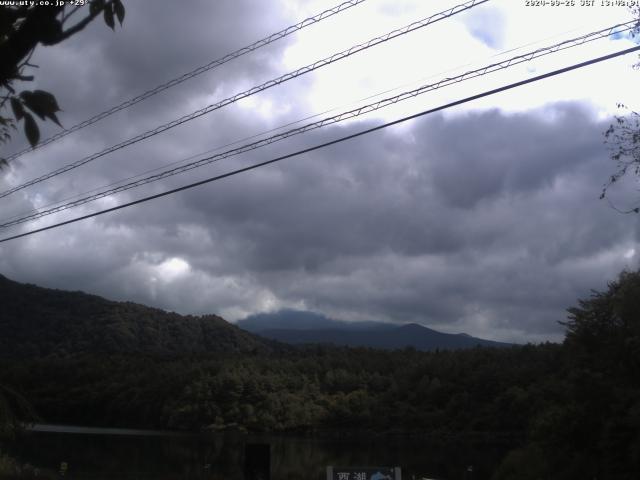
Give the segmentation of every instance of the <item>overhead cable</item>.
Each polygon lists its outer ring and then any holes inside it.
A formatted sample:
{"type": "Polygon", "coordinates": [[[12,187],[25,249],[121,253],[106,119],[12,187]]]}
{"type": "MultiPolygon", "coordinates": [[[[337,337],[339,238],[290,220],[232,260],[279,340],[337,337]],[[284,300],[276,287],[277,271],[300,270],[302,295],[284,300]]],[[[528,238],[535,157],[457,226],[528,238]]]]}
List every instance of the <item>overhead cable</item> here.
{"type": "Polygon", "coordinates": [[[190,184],[113,207],[95,212],[51,225],[0,239],[0,243],[24,237],[70,224],[143,203],[193,188],[252,170],[290,158],[314,151],[368,134],[376,131],[452,107],[538,81],[634,52],[640,50],[640,45],[589,60],[550,72],[461,99],[390,122],[310,147],[285,155],[195,182],[190,184]]]}
{"type": "Polygon", "coordinates": [[[30,186],[62,174],[86,164],[106,155],[166,131],[245,98],[320,68],[348,57],[354,54],[368,49],[385,42],[440,21],[489,1],[490,0],[470,0],[462,4],[457,5],[446,10],[387,33],[355,46],[298,69],[242,92],[150,130],[96,153],[59,168],[53,171],[0,193],[0,199],[30,186]]]}
{"type": "Polygon", "coordinates": [[[274,42],[341,12],[366,1],[367,0],[349,0],[315,15],[307,18],[296,24],[279,31],[224,56],[192,70],[153,88],[77,124],[37,143],[33,148],[29,147],[15,153],[4,159],[9,162],[29,152],[58,140],[72,133],[82,129],[136,104],[168,89],[222,65],[230,61],[274,42]]]}
{"type": "Polygon", "coordinates": [[[40,218],[91,202],[112,195],[163,179],[268,145],[287,138],[369,113],[425,93],[501,70],[554,53],[574,47],[632,29],[634,22],[628,22],[593,32],[546,47],[541,48],[452,77],[445,78],[435,83],[428,84],[363,106],[262,139],[189,163],[112,188],[106,188],[101,191],[52,208],[44,208],[16,219],[11,219],[0,224],[0,228],[6,228],[40,218]]]}

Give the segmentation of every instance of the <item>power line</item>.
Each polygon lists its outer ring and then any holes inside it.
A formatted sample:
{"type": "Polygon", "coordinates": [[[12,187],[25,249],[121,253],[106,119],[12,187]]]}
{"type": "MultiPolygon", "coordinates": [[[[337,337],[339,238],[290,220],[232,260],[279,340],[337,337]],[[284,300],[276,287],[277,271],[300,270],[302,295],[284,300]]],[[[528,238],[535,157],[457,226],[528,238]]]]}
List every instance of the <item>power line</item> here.
{"type": "Polygon", "coordinates": [[[36,210],[32,213],[13,220],[15,216],[0,223],[0,228],[6,228],[40,218],[91,202],[96,200],[166,178],[262,147],[290,137],[363,115],[434,90],[511,67],[541,57],[610,36],[614,33],[621,33],[634,27],[634,21],[616,25],[526,53],[464,73],[460,75],[443,79],[435,83],[424,85],[412,90],[403,92],[395,96],[382,99],[378,101],[314,122],[214,155],[112,188],[108,188],[99,192],[52,208],[36,210]]]}
{"type": "Polygon", "coordinates": [[[103,210],[44,227],[1,239],[1,243],[31,235],[115,211],[146,202],[219,180],[252,170],[290,158],[317,150],[352,139],[395,125],[433,113],[460,105],[475,100],[558,75],[640,50],[640,45],[559,69],[550,72],[461,99],[390,122],[349,135],[262,162],[238,169],[167,191],[103,210]]]}
{"type": "Polygon", "coordinates": [[[195,69],[134,97],[56,134],[41,141],[32,148],[26,148],[9,156],[5,160],[9,162],[31,151],[51,143],[134,105],[170,88],[222,65],[232,60],[263,47],[352,7],[362,3],[367,0],[350,0],[307,18],[296,24],[279,31],[217,59],[195,69]]]}
{"type": "Polygon", "coordinates": [[[30,186],[67,172],[115,151],[151,137],[233,103],[237,101],[305,74],[390,40],[445,19],[489,1],[490,0],[470,0],[451,8],[382,35],[313,63],[225,99],[138,135],[113,146],[64,166],[39,177],[0,193],[0,199],[30,186]]]}
{"type": "Polygon", "coordinates": [[[25,212],[6,217],[0,221],[6,222],[28,214],[41,212],[44,209],[58,205],[102,189],[116,186],[134,179],[139,178],[172,165],[177,165],[202,156],[206,154],[221,150],[228,147],[239,144],[245,141],[251,140],[296,124],[308,120],[337,109],[337,107],[329,110],[315,114],[261,132],[238,139],[228,143],[211,148],[205,151],[190,155],[180,160],[172,162],[166,165],[159,166],[125,178],[115,181],[106,185],[104,185],[51,202],[38,208],[33,208],[25,212]]]}
{"type": "MultiPolygon", "coordinates": [[[[36,219],[77,206],[174,175],[185,171],[212,163],[222,159],[217,156],[193,166],[196,162],[160,174],[109,190],[105,190],[90,196],[85,196],[101,189],[106,189],[160,170],[167,167],[157,167],[123,179],[42,206],[38,209],[34,209],[0,220],[0,228],[5,228],[36,219]],[[79,199],[72,202],[68,202],[73,199],[79,199]]],[[[426,88],[432,86],[434,90],[453,80],[466,80],[489,72],[492,67],[506,68],[548,54],[583,44],[587,42],[628,31],[636,25],[631,21],[586,34],[548,47],[544,47],[528,53],[451,78],[445,79],[435,84],[423,86],[418,89],[418,94],[423,93],[426,88]],[[617,30],[618,27],[627,27],[622,30],[617,30]]],[[[171,163],[167,166],[178,165],[206,154],[247,141],[330,112],[337,109],[333,108],[247,137],[201,152],[171,163]]],[[[350,102],[353,104],[383,95],[400,88],[396,87],[361,99],[357,102],[350,102]]],[[[537,41],[493,55],[492,58],[541,42],[537,41]]],[[[228,158],[230,152],[224,152],[221,156],[228,158]]],[[[376,104],[359,107],[363,109],[376,104]]],[[[400,94],[405,95],[413,93],[413,91],[400,94]]],[[[290,136],[301,132],[290,132],[290,136]]],[[[382,108],[387,105],[380,104],[378,108],[382,108]]],[[[353,112],[345,112],[338,117],[353,112]]],[[[331,119],[324,119],[321,124],[331,119]]],[[[381,102],[389,101],[393,99],[386,99],[381,102]]],[[[310,128],[310,124],[303,128],[310,128]]],[[[427,78],[431,78],[437,75],[432,75],[427,78]]]]}

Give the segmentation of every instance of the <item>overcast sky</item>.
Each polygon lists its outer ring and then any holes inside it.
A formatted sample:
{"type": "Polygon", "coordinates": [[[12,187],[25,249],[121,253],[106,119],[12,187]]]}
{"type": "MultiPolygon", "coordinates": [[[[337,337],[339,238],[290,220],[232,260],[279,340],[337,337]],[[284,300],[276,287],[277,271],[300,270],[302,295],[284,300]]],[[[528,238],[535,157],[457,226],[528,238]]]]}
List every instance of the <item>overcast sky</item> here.
{"type": "MultiPolygon", "coordinates": [[[[614,167],[602,138],[620,101],[637,108],[640,73],[630,67],[639,57],[634,54],[457,107],[162,199],[0,245],[0,273],[16,280],[53,288],[88,291],[115,300],[129,300],[187,314],[217,313],[232,322],[252,313],[291,308],[316,311],[339,319],[417,322],[444,331],[515,342],[560,340],[567,309],[594,289],[603,289],[623,268],[638,269],[640,233],[638,216],[620,215],[597,196],[614,167]]],[[[623,7],[527,7],[524,0],[496,0],[293,80],[0,200],[2,219],[151,170],[314,115],[314,120],[632,18],[623,7]]],[[[39,65],[33,87],[54,92],[61,106],[60,120],[67,127],[155,86],[339,3],[335,0],[149,1],[127,1],[124,27],[113,32],[100,20],[59,46],[38,49],[32,62],[39,65]]],[[[0,173],[0,187],[3,191],[135,135],[356,44],[457,4],[450,1],[368,0],[362,4],[200,76],[19,159],[0,173]]],[[[625,36],[619,35],[422,95],[389,109],[302,135],[159,182],[0,232],[4,237],[105,208],[340,137],[501,85],[636,45],[625,36]]],[[[637,183],[631,178],[610,193],[612,201],[622,209],[637,205],[637,183]]],[[[17,134],[5,153],[25,148],[23,136],[17,134]]],[[[43,125],[43,138],[58,131],[56,126],[43,125]]]]}

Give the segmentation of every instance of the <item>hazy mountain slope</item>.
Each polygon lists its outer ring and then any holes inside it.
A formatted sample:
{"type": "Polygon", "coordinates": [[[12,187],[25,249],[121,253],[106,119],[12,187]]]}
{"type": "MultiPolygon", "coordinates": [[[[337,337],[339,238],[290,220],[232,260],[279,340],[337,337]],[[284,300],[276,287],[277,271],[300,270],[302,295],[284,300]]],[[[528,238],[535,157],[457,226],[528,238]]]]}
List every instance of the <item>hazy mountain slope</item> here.
{"type": "Polygon", "coordinates": [[[408,346],[421,350],[472,348],[478,346],[508,347],[512,344],[481,339],[464,334],[451,334],[439,332],[417,324],[396,325],[387,323],[369,322],[347,322],[331,319],[317,313],[291,310],[285,310],[273,313],[253,315],[244,320],[238,321],[237,325],[259,335],[282,342],[293,344],[321,343],[328,344],[389,349],[404,348],[408,346]]]}
{"type": "Polygon", "coordinates": [[[396,328],[395,324],[368,321],[356,322],[349,322],[333,319],[321,314],[309,311],[305,311],[288,309],[284,309],[276,312],[254,314],[236,322],[236,325],[250,332],[257,333],[267,330],[324,330],[328,329],[335,330],[381,330],[389,328],[396,328]]]}
{"type": "Polygon", "coordinates": [[[0,275],[0,357],[8,358],[37,357],[53,354],[64,355],[83,352],[179,354],[214,352],[266,352],[274,348],[274,343],[251,334],[214,315],[198,317],[181,315],[129,302],[116,302],[85,293],[56,290],[15,282],[0,275]]]}

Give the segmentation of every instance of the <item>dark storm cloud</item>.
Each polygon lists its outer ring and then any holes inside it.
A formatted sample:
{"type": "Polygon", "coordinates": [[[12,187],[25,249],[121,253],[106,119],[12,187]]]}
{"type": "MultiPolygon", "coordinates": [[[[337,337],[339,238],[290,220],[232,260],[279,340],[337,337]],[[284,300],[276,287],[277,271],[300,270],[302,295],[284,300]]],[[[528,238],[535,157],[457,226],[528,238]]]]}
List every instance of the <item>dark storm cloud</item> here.
{"type": "MultiPolygon", "coordinates": [[[[452,117],[435,117],[417,122],[407,132],[384,132],[272,166],[151,204],[97,220],[95,229],[106,230],[122,248],[108,247],[102,258],[119,255],[110,272],[114,283],[101,282],[101,289],[123,298],[122,277],[126,273],[126,291],[142,300],[184,311],[231,308],[239,304],[248,310],[261,307],[251,295],[268,293],[284,304],[298,304],[345,317],[422,322],[455,331],[460,330],[509,340],[558,338],[565,309],[594,288],[601,288],[626,264],[632,267],[635,260],[622,257],[638,241],[637,227],[596,199],[609,167],[600,138],[606,124],[592,121],[590,112],[571,103],[554,106],[554,121],[545,120],[544,111],[513,115],[492,111],[452,117]],[[175,284],[150,286],[144,265],[157,266],[174,256],[188,262],[196,272],[175,284]],[[203,295],[213,299],[210,304],[201,299],[203,295]]],[[[331,129],[281,147],[282,152],[361,129],[362,125],[331,129]]]]}
{"type": "MultiPolygon", "coordinates": [[[[268,285],[295,298],[311,298],[316,308],[366,312],[371,316],[446,324],[460,321],[460,327],[483,329],[498,323],[506,330],[558,332],[564,309],[595,286],[600,286],[625,264],[623,257],[607,258],[608,251],[638,242],[634,226],[597,200],[601,178],[606,178],[606,155],[599,138],[605,126],[590,121],[588,111],[560,105],[558,121],[548,122],[539,114],[507,116],[491,112],[446,120],[436,119],[415,124],[412,133],[422,148],[412,148],[401,139],[387,142],[385,136],[374,137],[333,154],[315,155],[288,170],[290,181],[280,185],[276,195],[266,193],[251,217],[246,207],[234,218],[234,196],[229,188],[220,209],[225,210],[226,228],[250,242],[241,260],[253,271],[262,272],[268,285]],[[486,163],[486,171],[468,167],[468,162],[486,163]],[[465,149],[459,147],[460,134],[465,138],[465,149]],[[359,175],[362,162],[366,162],[366,173],[359,175]],[[456,191],[465,202],[454,202],[456,191]],[[343,182],[351,176],[353,183],[343,182]]],[[[259,196],[259,186],[249,183],[250,190],[259,196]]]]}
{"type": "MultiPolygon", "coordinates": [[[[188,2],[131,2],[126,6],[127,12],[124,26],[113,32],[100,21],[96,20],[84,31],[63,44],[38,51],[35,59],[42,70],[47,72],[47,78],[39,81],[73,105],[73,116],[85,116],[90,108],[97,110],[110,106],[115,101],[126,99],[249,44],[292,23],[282,12],[265,2],[239,1],[226,0],[213,2],[199,0],[188,2]]],[[[252,77],[270,73],[266,70],[272,66],[269,57],[277,59],[290,38],[277,42],[271,47],[228,63],[225,67],[225,78],[236,80],[247,75],[252,77]]],[[[214,70],[198,77],[182,87],[173,88],[170,95],[161,94],[162,102],[176,102],[195,92],[211,92],[216,86],[211,80],[214,70]]]]}
{"type": "MultiPolygon", "coordinates": [[[[435,117],[417,122],[407,131],[381,133],[295,159],[152,204],[96,220],[93,225],[55,234],[54,241],[38,237],[19,247],[24,253],[35,248],[39,270],[30,273],[45,279],[48,271],[66,272],[55,280],[57,285],[95,285],[96,291],[119,298],[132,298],[183,311],[243,308],[247,311],[270,305],[254,301],[261,295],[271,296],[283,304],[299,304],[351,318],[371,318],[422,322],[445,328],[513,340],[555,338],[565,309],[592,288],[597,288],[624,266],[624,247],[637,243],[637,233],[628,219],[616,215],[596,198],[608,167],[599,137],[606,125],[592,121],[588,111],[569,104],[555,106],[555,121],[545,121],[542,111],[508,116],[494,111],[450,117],[435,117]],[[150,281],[165,261],[179,257],[193,268],[176,282],[150,281]],[[102,232],[91,244],[81,241],[92,230],[102,232]],[[52,256],[50,249],[60,249],[61,255],[52,256]],[[95,269],[105,273],[96,280],[95,269]],[[463,134],[465,146],[456,141],[463,134]],[[455,191],[464,201],[456,202],[455,191]]],[[[354,123],[346,128],[335,128],[280,148],[284,151],[363,128],[354,123]]]]}
{"type": "MultiPolygon", "coordinates": [[[[233,51],[294,22],[284,14],[282,9],[274,9],[264,2],[234,1],[181,3],[182,2],[132,2],[128,5],[124,27],[113,32],[99,19],[90,24],[85,31],[56,46],[37,50],[32,62],[38,65],[35,84],[25,84],[23,88],[39,88],[54,92],[63,111],[59,115],[61,122],[68,127],[173,78],[233,51]]],[[[259,83],[275,76],[279,59],[290,38],[230,62],[224,66],[224,74],[217,73],[215,69],[83,130],[56,145],[35,153],[30,161],[17,162],[19,174],[26,180],[184,115],[237,92],[239,86],[259,83]]],[[[40,125],[43,138],[60,131],[55,125],[46,122],[40,125]]],[[[22,135],[17,135],[8,151],[20,150],[26,146],[22,135]]],[[[184,136],[195,122],[173,130],[184,136]]],[[[104,168],[103,174],[111,170],[104,168]]]]}
{"type": "MultiPolygon", "coordinates": [[[[151,8],[149,3],[133,2],[128,6],[124,27],[113,32],[98,18],[86,30],[57,46],[37,50],[33,62],[40,66],[34,85],[25,84],[23,88],[41,88],[54,92],[63,110],[59,115],[60,121],[68,127],[135,95],[252,42],[295,21],[264,3],[226,2],[191,2],[187,7],[178,2],[155,2],[151,8]]],[[[277,61],[291,39],[284,39],[260,51],[225,64],[224,77],[213,70],[161,94],[16,161],[10,171],[13,185],[32,179],[195,110],[238,91],[237,83],[251,85],[276,75],[277,61]]],[[[216,112],[177,128],[163,135],[112,154],[66,174],[63,182],[46,182],[23,192],[30,198],[37,194],[50,200],[64,199],[72,192],[82,192],[157,167],[174,160],[228,141],[234,125],[216,112]]],[[[17,134],[7,151],[16,151],[26,147],[23,135],[17,134]]],[[[40,124],[43,138],[58,132],[59,128],[47,122],[40,124]]],[[[23,212],[24,208],[11,205],[4,211],[12,214],[23,212]]]]}
{"type": "Polygon", "coordinates": [[[445,200],[454,207],[469,208],[484,200],[489,200],[503,194],[525,193],[548,186],[559,174],[572,170],[595,152],[602,154],[602,136],[593,127],[589,112],[583,107],[569,104],[556,107],[559,117],[551,121],[543,120],[540,115],[522,114],[503,115],[497,111],[486,113],[480,123],[475,115],[460,119],[454,131],[446,122],[434,122],[424,147],[434,158],[430,170],[434,186],[445,200]],[[541,143],[544,143],[544,154],[541,155],[541,143]],[[465,182],[459,181],[461,175],[465,182]]]}
{"type": "MultiPolygon", "coordinates": [[[[200,221],[210,217],[213,224],[238,233],[250,241],[251,250],[243,262],[252,261],[251,268],[276,270],[315,264],[334,257],[335,253],[365,256],[386,250],[409,256],[457,253],[469,249],[499,245],[506,234],[530,247],[540,248],[529,235],[529,241],[503,221],[505,213],[523,224],[518,227],[530,233],[541,212],[501,212],[495,218],[492,211],[506,201],[512,203],[524,198],[541,202],[562,192],[553,192],[557,179],[577,177],[586,166],[599,165],[605,156],[600,139],[603,126],[591,123],[588,112],[569,105],[557,108],[562,118],[549,123],[538,114],[506,116],[497,112],[470,115],[447,120],[437,117],[416,124],[410,133],[417,139],[414,143],[389,131],[286,161],[282,164],[186,193],[183,200],[188,216],[200,221]],[[484,218],[484,207],[490,214],[484,218]]],[[[599,243],[594,231],[573,243],[572,254],[592,253],[599,243]]],[[[336,128],[300,142],[296,146],[318,143],[362,128],[351,125],[347,130],[336,128]]],[[[585,193],[577,181],[566,186],[593,199],[597,197],[599,179],[594,179],[585,193]]]]}
{"type": "MultiPolygon", "coordinates": [[[[219,313],[233,318],[267,309],[290,307],[314,309],[338,318],[416,321],[447,330],[512,341],[559,339],[565,309],[594,288],[603,288],[623,266],[637,266],[639,230],[633,218],[618,215],[596,197],[611,168],[601,138],[607,126],[580,104],[566,103],[516,115],[493,111],[428,117],[398,129],[383,131],[143,205],[0,246],[0,273],[18,280],[73,290],[81,289],[116,299],[137,301],[185,313],[219,313]]],[[[168,2],[150,9],[147,2],[130,2],[124,30],[113,33],[98,21],[82,36],[38,57],[44,76],[40,85],[57,93],[70,124],[160,82],[294,22],[265,2],[201,2],[188,3],[168,2]]],[[[307,115],[303,96],[311,81],[303,79],[261,94],[257,101],[273,103],[272,113],[260,114],[257,107],[236,105],[108,157],[37,188],[43,200],[59,198],[131,175],[307,115]]],[[[24,180],[218,99],[276,75],[284,44],[180,88],[21,161],[9,174],[24,180]]],[[[358,131],[373,123],[359,122],[318,131],[117,197],[119,201],[136,198],[358,131]]],[[[29,207],[36,192],[29,191],[11,198],[10,213],[29,207]]],[[[114,200],[105,200],[82,211],[113,206],[114,200]]]]}

